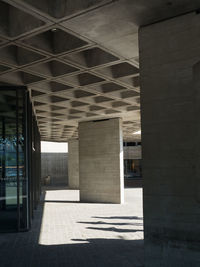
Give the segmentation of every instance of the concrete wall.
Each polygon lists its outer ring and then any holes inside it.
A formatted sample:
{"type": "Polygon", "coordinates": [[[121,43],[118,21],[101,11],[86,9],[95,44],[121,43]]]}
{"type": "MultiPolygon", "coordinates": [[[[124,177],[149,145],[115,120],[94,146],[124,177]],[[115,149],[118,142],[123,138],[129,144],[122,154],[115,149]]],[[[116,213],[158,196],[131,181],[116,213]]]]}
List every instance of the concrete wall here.
{"type": "Polygon", "coordinates": [[[78,140],[70,140],[68,143],[68,174],[69,184],[69,188],[75,189],[79,189],[79,144],[78,140]]]}
{"type": "Polygon", "coordinates": [[[142,151],[141,146],[125,146],[123,147],[124,155],[124,159],[141,159],[142,157],[142,151]]]}
{"type": "Polygon", "coordinates": [[[41,153],[41,167],[42,179],[48,175],[50,175],[51,179],[51,185],[68,185],[68,153],[41,153]]]}
{"type": "Polygon", "coordinates": [[[197,127],[199,123],[199,115],[200,97],[195,90],[193,72],[193,68],[200,59],[200,15],[195,13],[185,15],[141,28],[139,32],[140,56],[140,70],[142,117],[142,128],[144,192],[145,258],[145,267],[172,267],[176,266],[183,267],[200,267],[200,204],[197,196],[200,189],[197,185],[199,180],[198,169],[199,163],[195,154],[200,145],[199,131],[197,127]]]}
{"type": "Polygon", "coordinates": [[[122,203],[124,198],[123,191],[124,193],[123,182],[124,178],[123,169],[123,151],[122,128],[122,120],[117,118],[118,119],[112,119],[94,122],[83,122],[79,124],[79,153],[80,197],[81,201],[99,202],[122,203]]]}

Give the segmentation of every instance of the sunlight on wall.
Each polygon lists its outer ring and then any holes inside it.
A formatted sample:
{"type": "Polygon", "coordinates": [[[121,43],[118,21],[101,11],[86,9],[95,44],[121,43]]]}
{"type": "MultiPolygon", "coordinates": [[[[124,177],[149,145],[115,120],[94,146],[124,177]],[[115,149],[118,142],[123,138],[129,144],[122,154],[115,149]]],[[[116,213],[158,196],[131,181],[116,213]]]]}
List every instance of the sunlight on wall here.
{"type": "Polygon", "coordinates": [[[41,152],[44,153],[68,153],[68,143],[62,143],[54,142],[50,142],[42,141],[41,144],[41,152]]]}

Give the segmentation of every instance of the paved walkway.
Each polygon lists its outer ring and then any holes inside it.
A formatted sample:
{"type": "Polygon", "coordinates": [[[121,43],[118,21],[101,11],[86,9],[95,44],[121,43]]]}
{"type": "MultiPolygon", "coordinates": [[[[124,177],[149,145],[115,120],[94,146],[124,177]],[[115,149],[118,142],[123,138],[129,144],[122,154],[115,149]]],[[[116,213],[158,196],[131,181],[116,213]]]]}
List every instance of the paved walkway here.
{"type": "Polygon", "coordinates": [[[143,229],[142,206],[142,189],[125,189],[125,204],[121,205],[107,204],[97,204],[79,203],[79,195],[77,190],[62,190],[49,188],[45,190],[45,202],[40,205],[36,213],[31,231],[25,233],[5,234],[0,234],[0,267],[61,267],[65,266],[70,267],[143,267],[143,229]]]}

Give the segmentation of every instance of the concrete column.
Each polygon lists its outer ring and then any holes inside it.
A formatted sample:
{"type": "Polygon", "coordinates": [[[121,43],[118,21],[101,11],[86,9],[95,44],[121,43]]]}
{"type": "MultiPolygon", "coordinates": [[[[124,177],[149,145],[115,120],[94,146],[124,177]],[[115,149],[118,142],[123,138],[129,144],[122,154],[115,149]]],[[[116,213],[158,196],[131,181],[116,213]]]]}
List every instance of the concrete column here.
{"type": "Polygon", "coordinates": [[[119,203],[123,203],[124,199],[124,186],[123,179],[124,181],[123,166],[123,150],[122,127],[122,121],[118,118],[99,121],[83,122],[79,123],[79,157],[80,179],[80,200],[84,202],[98,202],[119,203]]]}
{"type": "Polygon", "coordinates": [[[193,78],[194,84],[195,96],[194,101],[195,101],[194,105],[195,111],[194,121],[195,129],[195,139],[196,137],[195,144],[195,172],[196,170],[194,183],[195,191],[195,195],[196,201],[200,203],[200,144],[199,140],[200,132],[200,58],[198,63],[194,65],[193,70],[193,78]]]}
{"type": "Polygon", "coordinates": [[[194,67],[200,60],[200,14],[192,13],[141,28],[139,32],[140,56],[140,70],[142,118],[142,128],[144,193],[145,251],[145,267],[179,266],[183,267],[194,266],[200,266],[200,228],[199,177],[197,169],[198,164],[196,147],[200,147],[200,133],[197,129],[197,109],[200,105],[200,99],[197,95],[194,84],[194,67]]]}
{"type": "Polygon", "coordinates": [[[70,140],[68,143],[68,182],[69,188],[75,189],[79,189],[79,141],[77,140],[70,140]]]}

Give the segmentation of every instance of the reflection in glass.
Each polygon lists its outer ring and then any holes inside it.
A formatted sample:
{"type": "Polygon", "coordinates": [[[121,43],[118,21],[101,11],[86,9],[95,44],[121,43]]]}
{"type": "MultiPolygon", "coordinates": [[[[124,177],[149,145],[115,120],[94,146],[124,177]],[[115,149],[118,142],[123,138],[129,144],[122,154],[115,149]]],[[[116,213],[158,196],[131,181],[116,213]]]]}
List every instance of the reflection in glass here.
{"type": "Polygon", "coordinates": [[[20,230],[20,228],[25,226],[19,219],[23,213],[24,204],[23,197],[27,198],[27,191],[23,192],[26,187],[24,184],[25,171],[24,164],[24,155],[25,151],[24,146],[24,114],[24,90],[1,90],[0,91],[0,231],[9,230],[20,230]]]}
{"type": "Polygon", "coordinates": [[[41,179],[40,137],[40,134],[38,128],[36,119],[33,113],[32,106],[29,97],[28,91],[26,87],[4,87],[0,86],[0,232],[5,231],[22,231],[30,229],[30,223],[34,214],[34,209],[36,209],[40,199],[41,187],[40,183],[41,179]]]}

